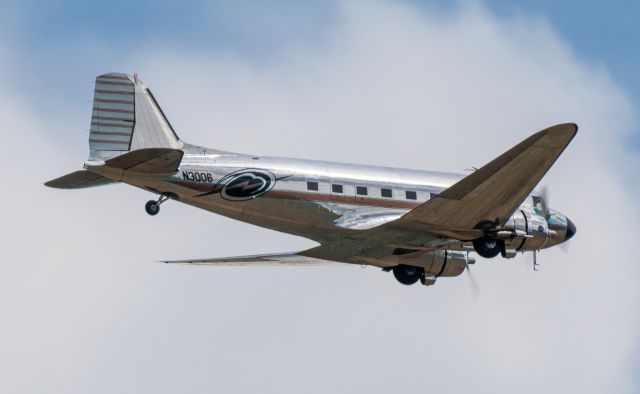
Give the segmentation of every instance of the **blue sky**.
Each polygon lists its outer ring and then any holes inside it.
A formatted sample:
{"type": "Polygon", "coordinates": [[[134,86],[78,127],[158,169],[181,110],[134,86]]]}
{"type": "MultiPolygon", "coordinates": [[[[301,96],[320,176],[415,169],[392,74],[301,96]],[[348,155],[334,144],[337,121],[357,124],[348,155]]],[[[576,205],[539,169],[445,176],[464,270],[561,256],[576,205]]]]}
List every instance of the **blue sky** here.
{"type": "MultiPolygon", "coordinates": [[[[170,46],[228,52],[246,57],[260,59],[268,58],[277,49],[292,42],[320,39],[338,16],[333,2],[315,0],[300,2],[279,0],[266,2],[253,0],[240,2],[220,1],[216,2],[200,1],[187,2],[127,1],[116,0],[108,3],[79,1],[27,1],[5,7],[16,17],[5,27],[30,54],[24,60],[23,66],[34,71],[41,71],[49,61],[71,63],[80,59],[56,59],[53,55],[58,48],[94,40],[112,47],[131,50],[140,45],[159,48],[170,46]]],[[[560,2],[549,0],[519,2],[494,0],[481,2],[498,15],[509,16],[523,13],[544,18],[569,42],[580,56],[606,67],[616,81],[627,89],[637,102],[640,96],[640,51],[637,44],[640,39],[640,3],[631,1],[587,2],[573,0],[560,2]]],[[[460,7],[458,2],[410,0],[415,4],[427,10],[446,13],[460,7]]]]}
{"type": "MultiPolygon", "coordinates": [[[[261,48],[269,49],[279,42],[295,39],[304,39],[321,33],[336,15],[334,3],[323,1],[292,2],[283,0],[267,2],[253,0],[240,2],[217,2],[195,1],[186,3],[143,1],[114,1],[107,4],[78,1],[21,2],[19,6],[9,5],[8,9],[17,13],[19,32],[25,44],[36,49],[52,44],[64,44],[80,38],[88,38],[111,42],[128,41],[130,45],[143,40],[171,40],[182,45],[215,48],[231,48],[253,52],[261,48]]],[[[548,19],[563,36],[571,41],[581,54],[604,62],[628,82],[638,78],[631,75],[633,66],[638,64],[640,54],[633,45],[640,34],[640,28],[636,22],[640,16],[640,5],[630,1],[611,1],[607,3],[571,1],[557,2],[548,0],[525,2],[493,0],[481,2],[500,15],[523,13],[534,13],[548,19]]],[[[411,0],[409,2],[427,9],[446,12],[459,6],[458,2],[411,0]]]]}
{"type": "Polygon", "coordinates": [[[537,14],[549,20],[555,30],[571,43],[578,54],[592,62],[601,63],[609,69],[614,79],[623,86],[633,95],[636,102],[640,97],[640,75],[637,71],[640,66],[640,52],[637,45],[640,35],[640,3],[632,1],[609,1],[605,2],[589,1],[561,1],[545,0],[525,2],[516,2],[501,0],[495,0],[484,3],[499,15],[507,15],[518,13],[537,14]]]}
{"type": "MultiPolygon", "coordinates": [[[[58,96],[73,92],[72,85],[79,87],[92,78],[89,70],[103,71],[136,69],[135,51],[144,48],[148,50],[197,50],[207,53],[240,57],[255,64],[267,63],[279,54],[279,50],[298,43],[321,42],[340,17],[335,2],[313,0],[302,2],[280,0],[267,2],[256,0],[239,2],[223,1],[162,2],[152,1],[131,1],[95,2],[58,0],[49,2],[27,1],[4,6],[10,16],[1,31],[22,49],[21,56],[13,60],[14,65],[30,75],[50,75],[54,78],[30,78],[22,83],[58,96]],[[118,62],[118,55],[126,54],[131,63],[118,62]],[[94,44],[110,52],[90,50],[94,44]]],[[[640,40],[640,3],[629,1],[598,2],[564,1],[560,2],[549,0],[522,2],[492,0],[476,2],[485,6],[498,16],[509,17],[524,15],[537,17],[547,21],[569,44],[578,57],[603,68],[617,84],[624,89],[636,105],[640,102],[640,53],[637,44],[640,40]]],[[[406,2],[427,12],[447,15],[456,12],[464,2],[410,0],[406,2]]],[[[640,146],[637,128],[631,135],[631,145],[640,146]]],[[[43,111],[60,111],[55,105],[41,103],[43,111]]]]}
{"type": "MultiPolygon", "coordinates": [[[[575,1],[477,2],[489,12],[459,12],[470,3],[408,0],[380,6],[343,7],[332,1],[122,1],[55,1],[0,3],[0,56],[0,70],[11,71],[0,76],[0,112],[10,133],[7,145],[18,147],[2,157],[13,168],[27,150],[39,153],[10,175],[19,193],[4,193],[0,207],[12,225],[0,229],[0,238],[11,240],[9,259],[22,263],[0,267],[0,302],[8,317],[0,332],[10,332],[5,368],[0,368],[0,381],[64,392],[93,392],[94,382],[103,382],[102,392],[195,391],[222,382],[232,388],[271,388],[267,392],[299,392],[324,369],[344,391],[389,392],[416,375],[443,393],[451,382],[492,390],[495,382],[511,393],[531,379],[530,391],[539,392],[546,382],[558,383],[555,391],[612,392],[611,387],[628,387],[628,363],[632,337],[637,343],[635,251],[610,245],[633,244],[637,199],[619,168],[637,166],[619,140],[638,136],[640,6],[633,2],[610,2],[595,6],[575,1]],[[314,272],[280,271],[188,270],[148,264],[150,260],[298,250],[309,246],[306,241],[249,226],[179,204],[163,206],[163,214],[151,221],[141,209],[149,194],[123,186],[66,193],[41,187],[44,180],[79,168],[85,156],[94,76],[108,71],[139,72],[155,93],[179,134],[188,141],[225,149],[349,161],[414,168],[462,169],[481,164],[537,128],[576,117],[582,132],[545,181],[554,185],[554,202],[578,223],[579,231],[569,255],[544,254],[545,269],[537,276],[504,262],[479,262],[476,273],[484,291],[478,303],[468,302],[464,277],[429,291],[409,292],[368,270],[314,272]],[[513,21],[548,36],[512,39],[513,21]],[[398,331],[420,339],[428,329],[432,337],[408,347],[398,331]],[[593,215],[593,207],[611,200],[606,215],[593,215]],[[282,391],[275,370],[291,373],[282,391]],[[324,135],[312,145],[300,142],[305,135],[324,135]],[[528,93],[514,99],[513,85],[528,93]],[[246,372],[263,379],[235,379],[246,372]],[[423,154],[428,145],[448,147],[423,154]],[[589,177],[576,176],[576,162],[589,177]],[[603,275],[603,262],[616,265],[603,275]],[[445,377],[429,380],[428,370],[445,377]],[[386,368],[390,359],[404,368],[386,368]],[[393,130],[399,138],[380,139],[393,130]],[[594,374],[593,381],[584,378],[583,370],[594,374]],[[437,55],[423,57],[424,47],[437,55]],[[105,249],[103,239],[118,247],[105,249]],[[524,41],[530,48],[512,47],[524,41]],[[190,71],[195,78],[178,78],[190,71]]],[[[311,387],[318,392],[336,391],[328,378],[311,387]]]]}

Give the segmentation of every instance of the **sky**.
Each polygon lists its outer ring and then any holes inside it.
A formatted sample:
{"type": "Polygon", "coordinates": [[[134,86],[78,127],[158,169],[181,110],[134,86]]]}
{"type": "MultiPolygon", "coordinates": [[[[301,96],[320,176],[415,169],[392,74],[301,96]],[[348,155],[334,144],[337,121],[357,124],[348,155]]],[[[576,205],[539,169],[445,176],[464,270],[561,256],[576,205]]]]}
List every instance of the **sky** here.
{"type": "Polygon", "coordinates": [[[638,6],[631,2],[607,3],[607,7],[568,2],[423,2],[419,1],[199,2],[111,2],[107,5],[77,1],[0,3],[0,106],[6,150],[0,159],[9,185],[0,197],[1,237],[6,255],[0,267],[0,389],[4,392],[133,392],[402,392],[430,390],[438,392],[640,392],[639,295],[634,249],[638,188],[631,180],[638,165],[638,25],[638,6]],[[551,190],[551,205],[571,218],[579,228],[568,253],[553,249],[541,253],[542,272],[532,273],[527,255],[511,261],[479,259],[473,270],[482,292],[474,300],[466,277],[442,280],[431,288],[399,286],[390,274],[359,266],[267,269],[180,267],[157,264],[158,260],[290,251],[312,246],[313,242],[248,225],[176,203],[166,203],[157,217],[148,217],[142,207],[152,195],[120,184],[75,192],[46,189],[43,182],[80,168],[85,157],[94,77],[109,71],[137,72],[152,90],[180,136],[189,142],[232,151],[447,171],[480,166],[534,132],[556,123],[574,121],[581,127],[577,137],[543,181],[551,190]]]}

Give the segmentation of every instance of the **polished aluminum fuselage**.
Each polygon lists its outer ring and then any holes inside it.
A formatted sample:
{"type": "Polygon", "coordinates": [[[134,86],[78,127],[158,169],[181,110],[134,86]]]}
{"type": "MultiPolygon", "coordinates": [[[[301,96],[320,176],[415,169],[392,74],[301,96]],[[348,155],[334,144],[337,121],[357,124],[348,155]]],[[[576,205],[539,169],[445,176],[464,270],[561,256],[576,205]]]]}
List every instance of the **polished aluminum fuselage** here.
{"type": "Polygon", "coordinates": [[[177,173],[160,180],[154,177],[134,176],[125,177],[124,181],[158,193],[174,193],[181,202],[252,224],[312,239],[320,242],[350,231],[369,228],[402,215],[448,187],[464,176],[458,174],[411,170],[307,160],[220,153],[186,153],[177,173]],[[215,184],[229,174],[243,169],[257,169],[266,170],[274,174],[277,179],[271,190],[255,198],[239,201],[226,200],[219,194],[199,196],[203,193],[193,189],[201,188],[205,192],[207,186],[215,184]],[[382,188],[391,190],[392,197],[381,197],[382,188]],[[190,181],[189,174],[212,174],[209,178],[203,175],[190,181]],[[367,195],[357,195],[357,187],[366,188],[367,195]],[[317,183],[319,190],[309,190],[308,182],[317,183]],[[342,193],[332,192],[332,185],[342,186],[342,193]],[[407,199],[407,192],[415,192],[415,200],[407,199]]]}

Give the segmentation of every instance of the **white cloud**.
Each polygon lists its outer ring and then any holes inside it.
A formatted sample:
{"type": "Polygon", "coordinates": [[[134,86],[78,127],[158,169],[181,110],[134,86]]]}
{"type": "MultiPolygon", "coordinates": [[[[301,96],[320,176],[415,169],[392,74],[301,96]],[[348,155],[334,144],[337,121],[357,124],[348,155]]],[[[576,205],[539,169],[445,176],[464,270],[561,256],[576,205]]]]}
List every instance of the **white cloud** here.
{"type": "Polygon", "coordinates": [[[11,224],[0,231],[9,252],[0,277],[0,302],[7,322],[0,329],[3,352],[0,363],[3,391],[152,392],[382,392],[430,389],[437,392],[628,392],[632,390],[631,356],[637,342],[638,270],[631,247],[637,210],[619,169],[638,164],[625,154],[622,144],[632,124],[630,102],[604,71],[580,60],[543,20],[526,18],[498,19],[473,3],[448,16],[427,14],[405,4],[349,2],[342,5],[340,19],[324,42],[289,48],[267,64],[190,52],[143,52],[142,77],[150,85],[184,140],[236,151],[430,169],[459,170],[484,163],[533,132],[557,122],[576,121],[581,127],[578,137],[544,180],[552,189],[552,205],[574,219],[579,229],[568,256],[551,250],[541,253],[542,273],[531,273],[522,257],[515,261],[479,261],[474,268],[483,293],[475,303],[470,298],[465,277],[440,281],[434,288],[400,287],[391,276],[373,269],[215,269],[167,266],[151,263],[154,259],[296,250],[311,243],[242,224],[178,204],[166,204],[158,218],[148,218],[141,207],[151,195],[121,186],[74,192],[45,190],[39,182],[77,168],[83,159],[59,137],[73,127],[84,128],[89,115],[78,111],[76,120],[43,118],[14,92],[0,96],[5,131],[11,150],[0,159],[9,172],[11,191],[2,195],[2,215],[11,224]]]}

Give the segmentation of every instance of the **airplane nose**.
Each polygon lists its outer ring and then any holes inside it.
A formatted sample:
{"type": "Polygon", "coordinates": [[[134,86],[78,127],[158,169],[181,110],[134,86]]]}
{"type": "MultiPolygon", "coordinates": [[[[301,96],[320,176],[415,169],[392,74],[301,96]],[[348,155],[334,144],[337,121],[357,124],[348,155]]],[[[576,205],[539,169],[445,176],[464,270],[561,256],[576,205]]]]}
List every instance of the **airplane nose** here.
{"type": "Polygon", "coordinates": [[[575,235],[576,231],[576,227],[574,223],[569,219],[567,219],[567,227],[566,236],[564,241],[568,241],[569,240],[575,235]]]}

